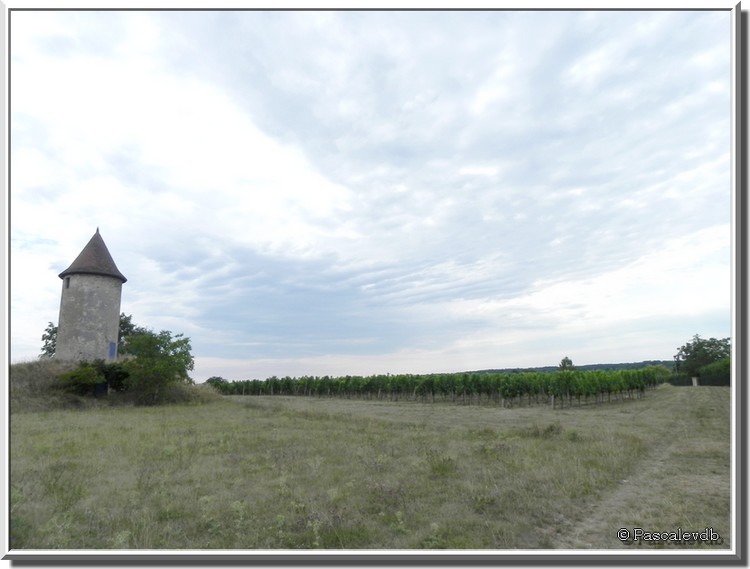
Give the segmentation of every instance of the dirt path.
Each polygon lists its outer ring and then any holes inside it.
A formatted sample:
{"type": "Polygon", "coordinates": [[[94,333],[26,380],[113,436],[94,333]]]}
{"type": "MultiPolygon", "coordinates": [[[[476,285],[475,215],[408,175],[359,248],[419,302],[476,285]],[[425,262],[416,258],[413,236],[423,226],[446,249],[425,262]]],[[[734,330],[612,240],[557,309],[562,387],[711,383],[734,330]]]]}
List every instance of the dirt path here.
{"type": "MultiPolygon", "coordinates": [[[[728,441],[729,425],[719,419],[718,408],[729,404],[728,390],[713,388],[702,388],[702,394],[685,387],[675,391],[671,400],[659,400],[665,407],[661,417],[670,417],[667,421],[654,421],[652,405],[646,405],[634,413],[633,421],[639,423],[646,418],[643,429],[657,429],[657,434],[647,452],[629,475],[591,506],[582,520],[562,528],[554,540],[555,547],[565,549],[615,548],[629,550],[653,547],[654,543],[626,544],[618,539],[618,530],[640,528],[650,532],[676,531],[679,527],[686,531],[699,531],[711,526],[722,535],[723,543],[706,546],[726,548],[730,547],[729,521],[716,523],[729,508],[730,483],[728,479],[729,449],[716,446],[716,434],[717,430],[726,431],[728,441]],[[649,520],[663,518],[663,511],[674,511],[672,527],[654,527],[649,520]],[[695,510],[706,512],[704,517],[695,516],[695,510]],[[689,412],[668,412],[680,408],[689,412]]],[[[681,548],[685,545],[670,544],[666,547],[681,548]]]]}

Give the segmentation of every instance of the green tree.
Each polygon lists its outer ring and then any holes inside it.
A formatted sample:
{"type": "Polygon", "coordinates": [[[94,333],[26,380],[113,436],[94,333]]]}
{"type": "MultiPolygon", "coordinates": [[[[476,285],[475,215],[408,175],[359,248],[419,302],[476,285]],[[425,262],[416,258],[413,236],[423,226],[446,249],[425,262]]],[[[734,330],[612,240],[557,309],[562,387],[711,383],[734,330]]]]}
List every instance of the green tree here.
{"type": "Polygon", "coordinates": [[[219,392],[224,394],[228,393],[229,389],[229,382],[225,379],[219,376],[213,376],[206,380],[206,384],[210,385],[219,392]]]}
{"type": "Polygon", "coordinates": [[[571,370],[575,369],[572,360],[567,356],[565,356],[561,361],[558,367],[560,371],[571,370]]]}
{"type": "Polygon", "coordinates": [[[675,364],[675,371],[685,373],[691,377],[700,376],[700,369],[708,365],[731,356],[731,351],[730,338],[718,339],[715,338],[703,339],[697,333],[691,341],[678,348],[678,353],[674,356],[675,364]]]}
{"type": "Polygon", "coordinates": [[[39,358],[50,358],[55,355],[56,347],[56,342],[58,327],[51,322],[49,322],[42,337],[43,344],[39,358]]]}
{"type": "Polygon", "coordinates": [[[703,380],[709,381],[712,383],[704,383],[705,386],[710,384],[717,385],[729,385],[731,380],[731,357],[726,357],[709,364],[701,367],[698,371],[699,377],[703,380]]]}
{"type": "Polygon", "coordinates": [[[129,353],[128,339],[132,336],[146,332],[148,332],[148,329],[142,326],[138,326],[133,323],[133,314],[127,315],[123,312],[120,316],[120,337],[117,346],[117,354],[125,354],[129,353]]]}
{"type": "Polygon", "coordinates": [[[128,374],[126,382],[128,390],[134,393],[137,401],[142,404],[156,404],[163,398],[169,386],[181,383],[188,384],[193,383],[187,372],[193,370],[194,362],[191,352],[190,339],[181,334],[177,334],[173,337],[170,331],[153,332],[149,330],[129,336],[127,344],[128,354],[134,356],[123,363],[123,367],[128,374]]]}

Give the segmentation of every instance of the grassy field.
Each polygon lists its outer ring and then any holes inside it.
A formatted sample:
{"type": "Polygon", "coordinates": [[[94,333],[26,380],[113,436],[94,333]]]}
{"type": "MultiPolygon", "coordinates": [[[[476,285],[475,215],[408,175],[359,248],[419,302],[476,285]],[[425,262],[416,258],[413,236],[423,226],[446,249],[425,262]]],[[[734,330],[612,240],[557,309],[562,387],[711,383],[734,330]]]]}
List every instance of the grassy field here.
{"type": "Polygon", "coordinates": [[[730,390],[716,387],[680,388],[663,385],[641,399],[553,411],[547,406],[512,408],[292,397],[233,397],[199,405],[173,405],[149,408],[99,405],[75,410],[32,410],[11,413],[10,513],[12,549],[305,549],[328,548],[363,549],[571,549],[726,548],[730,546],[730,390]],[[646,543],[623,545],[615,534],[620,527],[659,531],[715,529],[724,539],[723,545],[646,543]]]}

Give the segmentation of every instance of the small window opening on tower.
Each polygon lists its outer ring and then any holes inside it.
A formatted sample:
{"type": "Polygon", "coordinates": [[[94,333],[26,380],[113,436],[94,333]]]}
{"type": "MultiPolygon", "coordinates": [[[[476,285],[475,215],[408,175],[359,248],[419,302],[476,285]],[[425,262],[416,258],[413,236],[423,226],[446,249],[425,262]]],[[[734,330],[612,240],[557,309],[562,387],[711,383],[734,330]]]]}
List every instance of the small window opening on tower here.
{"type": "Polygon", "coordinates": [[[70,277],[66,277],[65,280],[65,287],[67,290],[70,286],[70,277]]]}

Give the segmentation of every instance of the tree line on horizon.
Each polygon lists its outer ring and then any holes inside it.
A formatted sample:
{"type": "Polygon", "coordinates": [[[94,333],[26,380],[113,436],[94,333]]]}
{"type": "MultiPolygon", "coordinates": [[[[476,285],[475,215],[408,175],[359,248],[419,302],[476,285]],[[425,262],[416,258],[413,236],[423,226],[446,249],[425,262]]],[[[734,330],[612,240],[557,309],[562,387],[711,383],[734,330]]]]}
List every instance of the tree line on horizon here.
{"type": "MultiPolygon", "coordinates": [[[[512,405],[514,401],[541,402],[588,401],[592,396],[597,403],[615,397],[639,395],[665,380],[677,385],[689,383],[691,377],[699,377],[704,384],[730,385],[731,339],[703,339],[697,333],[692,340],[679,348],[672,365],[667,361],[647,361],[636,363],[587,365],[576,367],[567,355],[557,367],[493,370],[436,374],[409,374],[330,377],[307,376],[229,381],[216,375],[205,382],[224,395],[305,395],[374,398],[467,401],[492,401],[512,405]]],[[[65,376],[62,383],[80,394],[94,393],[96,384],[118,391],[133,391],[143,403],[158,403],[160,396],[168,386],[178,383],[193,384],[187,372],[193,369],[190,339],[164,330],[158,333],[134,324],[131,316],[122,314],[120,318],[119,352],[127,358],[120,362],[79,362],[79,367],[65,376]]],[[[54,358],[57,329],[51,321],[42,337],[43,344],[41,358],[54,358]]]]}
{"type": "MultiPolygon", "coordinates": [[[[674,370],[674,360],[645,360],[640,362],[611,363],[603,364],[586,364],[573,366],[577,369],[583,371],[604,371],[634,369],[640,369],[644,367],[655,366],[663,366],[672,371],[674,370]]],[[[557,371],[561,365],[555,366],[549,365],[548,366],[501,368],[493,368],[469,371],[468,373],[504,373],[549,372],[557,371]]]]}

